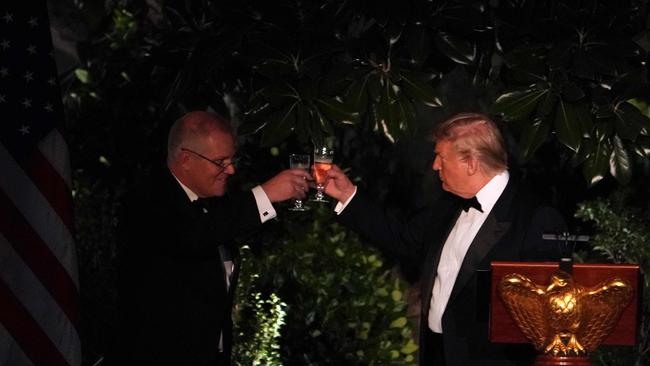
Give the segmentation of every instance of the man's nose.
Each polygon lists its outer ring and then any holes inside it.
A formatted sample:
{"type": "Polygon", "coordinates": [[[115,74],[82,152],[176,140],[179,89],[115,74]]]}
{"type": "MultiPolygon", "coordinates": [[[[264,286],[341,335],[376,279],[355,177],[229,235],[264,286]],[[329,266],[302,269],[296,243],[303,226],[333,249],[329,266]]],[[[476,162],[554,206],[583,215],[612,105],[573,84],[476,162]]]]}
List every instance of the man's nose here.
{"type": "Polygon", "coordinates": [[[232,165],[228,165],[224,170],[227,174],[232,175],[234,175],[236,171],[236,170],[235,166],[231,164],[232,165]]]}
{"type": "Polygon", "coordinates": [[[432,169],[435,171],[441,170],[440,169],[439,159],[436,155],[432,164],[432,169]]]}

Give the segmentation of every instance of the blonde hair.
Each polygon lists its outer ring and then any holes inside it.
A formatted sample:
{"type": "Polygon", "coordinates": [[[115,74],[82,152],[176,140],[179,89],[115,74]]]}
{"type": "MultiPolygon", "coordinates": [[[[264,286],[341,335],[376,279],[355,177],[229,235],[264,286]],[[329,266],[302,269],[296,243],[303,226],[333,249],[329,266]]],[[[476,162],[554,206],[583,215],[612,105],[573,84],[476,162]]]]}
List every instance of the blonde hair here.
{"type": "Polygon", "coordinates": [[[498,173],[507,169],[507,165],[508,157],[504,140],[502,135],[496,124],[488,117],[484,115],[476,113],[461,113],[455,115],[439,124],[434,131],[434,140],[445,140],[451,142],[455,151],[461,155],[462,159],[476,158],[487,173],[494,174],[498,173]]]}

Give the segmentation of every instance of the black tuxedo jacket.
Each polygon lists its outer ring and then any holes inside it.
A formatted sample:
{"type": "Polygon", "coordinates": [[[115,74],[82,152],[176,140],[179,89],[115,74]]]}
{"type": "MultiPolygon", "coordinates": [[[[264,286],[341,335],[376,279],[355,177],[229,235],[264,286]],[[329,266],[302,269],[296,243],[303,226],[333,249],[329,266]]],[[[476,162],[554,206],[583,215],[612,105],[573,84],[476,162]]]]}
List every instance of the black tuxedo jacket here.
{"type": "Polygon", "coordinates": [[[218,250],[218,245],[227,245],[236,256],[236,240],[261,224],[254,196],[249,192],[208,199],[204,208],[192,202],[167,169],[156,174],[127,196],[119,219],[118,286],[119,327],[117,340],[113,350],[114,364],[125,365],[214,365],[218,356],[219,339],[222,332],[224,337],[223,349],[226,359],[230,358],[232,334],[231,311],[235,282],[231,282],[231,291],[227,291],[223,263],[218,250]]]}
{"type": "MultiPolygon", "coordinates": [[[[483,281],[486,277],[492,261],[539,261],[558,260],[561,252],[557,244],[542,241],[542,233],[564,231],[566,225],[560,214],[549,207],[541,205],[536,198],[519,187],[511,174],[509,182],[468,249],[460,269],[442,319],[444,352],[447,365],[497,365],[530,364],[534,353],[532,347],[525,345],[492,344],[488,339],[488,282],[483,281]]],[[[387,253],[419,265],[421,274],[420,281],[421,310],[420,317],[420,364],[424,366],[423,362],[431,351],[424,340],[433,285],[443,244],[460,213],[459,199],[451,194],[444,195],[436,204],[409,218],[399,217],[379,207],[359,191],[339,217],[343,223],[357,230],[387,253]]]]}

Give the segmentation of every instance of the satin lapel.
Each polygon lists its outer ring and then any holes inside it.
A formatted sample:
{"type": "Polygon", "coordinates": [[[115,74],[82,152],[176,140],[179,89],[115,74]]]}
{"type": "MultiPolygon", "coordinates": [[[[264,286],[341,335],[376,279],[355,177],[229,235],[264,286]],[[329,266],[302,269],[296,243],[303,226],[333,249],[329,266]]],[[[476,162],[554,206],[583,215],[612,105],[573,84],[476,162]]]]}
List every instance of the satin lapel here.
{"type": "Polygon", "coordinates": [[[510,222],[497,222],[496,218],[491,213],[488,217],[476,236],[465,256],[454,285],[449,301],[451,302],[454,298],[466,284],[469,279],[470,279],[477,269],[478,265],[485,257],[489,252],[500,240],[507,231],[511,224],[510,222]]]}

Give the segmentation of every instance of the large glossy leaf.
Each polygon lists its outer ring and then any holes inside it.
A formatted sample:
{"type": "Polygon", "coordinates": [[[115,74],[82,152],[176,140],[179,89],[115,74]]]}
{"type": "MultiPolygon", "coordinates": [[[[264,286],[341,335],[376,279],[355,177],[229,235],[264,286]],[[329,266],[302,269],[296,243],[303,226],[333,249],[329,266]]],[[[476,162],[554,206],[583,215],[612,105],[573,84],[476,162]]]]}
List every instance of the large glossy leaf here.
{"type": "Polygon", "coordinates": [[[261,144],[267,147],[276,145],[286,139],[291,133],[295,125],[298,116],[297,111],[298,104],[294,103],[271,115],[267,124],[262,133],[261,144]]]}
{"type": "Polygon", "coordinates": [[[539,85],[538,84],[526,89],[505,93],[498,97],[492,108],[492,112],[502,114],[505,121],[515,121],[527,118],[530,114],[536,108],[542,97],[544,97],[549,91],[548,85],[543,84],[539,85]]]}
{"type": "Polygon", "coordinates": [[[579,151],[581,142],[584,135],[583,130],[583,121],[587,119],[587,116],[581,116],[585,111],[573,104],[561,100],[556,107],[556,112],[554,121],[554,125],[557,135],[558,140],[568,148],[575,152],[579,151]]]}
{"type": "Polygon", "coordinates": [[[418,66],[422,65],[424,61],[429,56],[430,52],[430,47],[431,41],[428,32],[424,27],[418,26],[413,26],[406,35],[406,44],[409,52],[412,58],[412,65],[418,66]]]}
{"type": "Polygon", "coordinates": [[[589,149],[590,151],[588,157],[583,166],[582,172],[585,179],[592,187],[594,185],[604,178],[608,171],[609,165],[609,160],[611,153],[611,148],[607,140],[600,143],[594,141],[593,145],[590,145],[589,149]]]}
{"type": "Polygon", "coordinates": [[[612,140],[612,152],[609,160],[610,174],[616,178],[621,184],[627,184],[631,177],[631,163],[629,155],[622,141],[618,136],[614,136],[612,140]]]}
{"type": "Polygon", "coordinates": [[[525,125],[520,140],[520,155],[522,160],[526,161],[530,159],[538,148],[547,140],[551,127],[551,123],[549,120],[542,118],[535,118],[532,123],[525,125]]]}
{"type": "Polygon", "coordinates": [[[476,58],[476,46],[465,39],[448,34],[440,31],[435,38],[435,42],[440,51],[456,63],[467,65],[472,64],[476,58]]]}
{"type": "Polygon", "coordinates": [[[326,97],[316,99],[315,103],[325,116],[325,117],[334,122],[344,124],[357,124],[360,119],[360,113],[356,111],[351,111],[344,103],[334,98],[326,97]]]}
{"type": "Polygon", "coordinates": [[[397,97],[393,90],[394,85],[388,81],[386,81],[381,98],[377,105],[378,126],[385,137],[392,143],[394,143],[398,141],[402,133],[400,127],[404,121],[401,121],[399,117],[399,106],[397,102],[397,97]]]}
{"type": "Polygon", "coordinates": [[[416,100],[423,102],[426,105],[432,107],[439,107],[443,104],[438,97],[433,87],[430,83],[430,78],[410,72],[404,71],[400,71],[401,78],[401,85],[405,93],[416,100]]]}
{"type": "Polygon", "coordinates": [[[639,134],[650,135],[650,118],[641,113],[638,108],[627,102],[621,102],[615,110],[616,120],[616,132],[624,139],[634,140],[639,134]]]}
{"type": "Polygon", "coordinates": [[[364,73],[355,78],[349,88],[346,94],[345,102],[349,105],[354,109],[358,111],[363,111],[367,108],[368,104],[368,85],[370,78],[371,74],[367,73],[364,73]]]}
{"type": "Polygon", "coordinates": [[[270,103],[263,100],[257,100],[259,101],[254,101],[244,115],[245,117],[244,123],[240,125],[237,131],[238,135],[244,135],[256,133],[265,127],[269,120],[264,117],[270,112],[270,103]]]}
{"type": "Polygon", "coordinates": [[[309,108],[302,104],[298,104],[296,111],[296,115],[297,117],[294,130],[300,142],[303,143],[307,142],[312,134],[311,128],[312,124],[312,114],[309,108]]]}
{"type": "Polygon", "coordinates": [[[512,72],[512,74],[515,80],[520,83],[536,83],[544,79],[547,72],[547,66],[543,56],[546,52],[543,46],[532,47],[518,48],[511,52],[504,55],[504,62],[512,72]]]}
{"type": "Polygon", "coordinates": [[[641,135],[634,141],[629,143],[635,154],[642,158],[650,158],[650,137],[641,135]]]}

